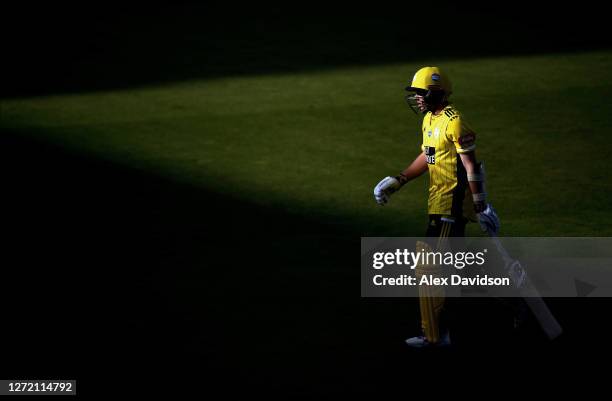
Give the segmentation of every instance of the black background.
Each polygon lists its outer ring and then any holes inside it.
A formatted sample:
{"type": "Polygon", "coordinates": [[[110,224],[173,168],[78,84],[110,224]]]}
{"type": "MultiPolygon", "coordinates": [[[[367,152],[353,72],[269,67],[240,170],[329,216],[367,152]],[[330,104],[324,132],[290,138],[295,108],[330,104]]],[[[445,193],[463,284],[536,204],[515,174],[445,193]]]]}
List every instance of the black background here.
{"type": "MultiPolygon", "coordinates": [[[[304,397],[395,392],[408,396],[419,390],[434,394],[456,388],[450,383],[473,383],[472,391],[494,381],[502,392],[521,391],[529,381],[551,390],[579,384],[596,360],[605,360],[611,352],[606,340],[607,300],[554,299],[549,303],[566,329],[565,336],[549,344],[533,326],[520,335],[509,330],[510,316],[491,303],[454,301],[457,348],[426,353],[406,349],[401,342],[416,330],[417,303],[411,300],[360,299],[357,255],[362,228],[359,221],[337,224],[314,215],[295,215],[245,204],[239,201],[69,151],[61,146],[36,139],[36,132],[2,128],[0,144],[3,195],[2,378],[76,378],[81,396],[112,392],[116,388],[136,394],[188,391],[209,395],[213,393],[304,397]],[[328,282],[321,284],[319,272],[327,272],[328,282]],[[299,282],[289,290],[282,285],[299,282]],[[354,253],[354,263],[345,257],[354,253]]],[[[507,2],[500,5],[443,3],[359,4],[304,3],[273,5],[190,3],[122,5],[104,2],[53,5],[28,2],[10,6],[3,13],[3,98],[100,90],[216,76],[331,68],[339,65],[374,64],[435,57],[450,58],[578,51],[609,47],[604,14],[595,4],[568,5],[507,2]]]]}

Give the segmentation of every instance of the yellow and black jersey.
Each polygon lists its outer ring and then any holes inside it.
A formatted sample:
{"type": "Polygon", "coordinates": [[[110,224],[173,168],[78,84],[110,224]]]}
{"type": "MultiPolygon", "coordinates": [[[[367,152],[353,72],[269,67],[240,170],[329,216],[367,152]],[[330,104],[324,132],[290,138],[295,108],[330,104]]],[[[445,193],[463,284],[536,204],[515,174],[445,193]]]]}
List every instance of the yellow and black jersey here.
{"type": "Polygon", "coordinates": [[[463,210],[469,210],[472,206],[464,205],[465,201],[471,202],[471,196],[467,196],[469,191],[466,172],[458,154],[469,152],[475,150],[475,133],[469,128],[453,105],[449,105],[436,115],[429,111],[424,117],[422,127],[423,139],[422,148],[428,164],[429,178],[428,214],[452,215],[458,217],[466,215],[463,210]]]}

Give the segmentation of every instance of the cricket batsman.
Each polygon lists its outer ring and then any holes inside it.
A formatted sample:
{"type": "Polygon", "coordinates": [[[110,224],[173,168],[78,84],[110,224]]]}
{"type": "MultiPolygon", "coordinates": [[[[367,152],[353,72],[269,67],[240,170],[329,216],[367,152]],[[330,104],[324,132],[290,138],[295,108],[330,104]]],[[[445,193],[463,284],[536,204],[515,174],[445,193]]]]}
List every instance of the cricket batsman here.
{"type": "MultiPolygon", "coordinates": [[[[428,208],[429,222],[426,232],[426,237],[438,237],[430,244],[440,244],[445,237],[461,237],[465,235],[465,227],[468,222],[478,220],[483,231],[497,233],[500,225],[499,220],[492,206],[488,203],[484,183],[485,177],[483,164],[477,161],[475,152],[476,146],[476,134],[466,123],[457,109],[448,101],[452,91],[450,79],[437,67],[423,67],[416,72],[407,90],[406,101],[415,113],[424,115],[422,123],[422,139],[421,152],[407,168],[394,177],[388,176],[381,180],[374,189],[375,200],[380,205],[386,204],[392,195],[412,180],[427,172],[429,173],[429,189],[428,208]]],[[[443,289],[431,288],[419,288],[419,300],[421,319],[422,335],[405,340],[408,345],[414,347],[450,346],[450,338],[448,330],[441,321],[445,301],[443,289]]],[[[425,274],[440,274],[435,266],[420,265],[415,268],[417,276],[425,274]]],[[[431,245],[419,241],[417,251],[427,247],[431,250],[431,245]]]]}

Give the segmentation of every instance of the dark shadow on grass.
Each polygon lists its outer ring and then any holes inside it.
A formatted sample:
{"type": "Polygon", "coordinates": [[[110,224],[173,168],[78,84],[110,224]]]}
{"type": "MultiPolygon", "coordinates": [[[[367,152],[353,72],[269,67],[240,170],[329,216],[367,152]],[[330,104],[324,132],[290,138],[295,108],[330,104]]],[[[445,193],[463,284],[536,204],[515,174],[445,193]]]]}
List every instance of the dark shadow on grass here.
{"type": "MultiPolygon", "coordinates": [[[[403,2],[401,6],[382,3],[378,4],[290,3],[280,7],[257,3],[249,6],[206,2],[198,4],[185,1],[171,4],[123,5],[104,2],[31,4],[24,2],[5,11],[3,54],[2,98],[126,88],[171,82],[238,75],[267,74],[325,69],[348,65],[374,65],[393,62],[438,63],[448,59],[579,51],[608,48],[610,44],[604,13],[593,12],[593,8],[583,2],[579,7],[561,2],[547,4],[515,1],[493,6],[489,3],[425,2],[403,2]]],[[[408,81],[412,72],[406,71],[408,81]]]]}
{"type": "MultiPolygon", "coordinates": [[[[446,369],[457,379],[467,364],[490,366],[504,357],[536,358],[551,365],[584,348],[582,325],[585,317],[594,320],[609,302],[581,301],[578,315],[575,300],[552,302],[569,334],[557,344],[544,344],[534,331],[525,339],[516,338],[507,331],[507,316],[492,304],[472,302],[468,314],[458,315],[456,324],[472,333],[474,342],[449,352],[415,353],[403,348],[403,339],[418,329],[416,301],[396,299],[360,299],[358,258],[360,227],[326,224],[313,216],[294,215],[233,200],[210,191],[173,182],[144,172],[89,158],[35,138],[37,132],[4,130],[0,142],[3,177],[3,280],[2,301],[6,317],[1,340],[10,346],[3,353],[3,377],[68,377],[80,380],[80,393],[112,392],[114,387],[97,387],[108,378],[136,380],[136,386],[123,381],[115,386],[132,393],[156,393],[176,389],[175,385],[161,378],[183,377],[182,389],[273,394],[311,395],[386,392],[389,381],[405,384],[417,369],[446,369]]],[[[609,346],[590,344],[590,352],[609,352],[609,346]]]]}

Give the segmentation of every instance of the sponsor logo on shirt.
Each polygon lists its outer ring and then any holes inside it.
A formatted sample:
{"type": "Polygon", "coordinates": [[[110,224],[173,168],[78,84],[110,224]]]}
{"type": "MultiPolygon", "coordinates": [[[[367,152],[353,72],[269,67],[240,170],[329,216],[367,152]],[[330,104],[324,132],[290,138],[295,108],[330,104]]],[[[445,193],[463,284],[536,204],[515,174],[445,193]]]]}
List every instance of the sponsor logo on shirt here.
{"type": "Polygon", "coordinates": [[[475,134],[471,133],[467,134],[459,137],[458,141],[460,146],[465,147],[470,146],[474,144],[475,140],[475,134]]]}
{"type": "Polygon", "coordinates": [[[424,146],[424,151],[426,156],[426,160],[428,164],[435,164],[435,147],[429,146],[424,146]]]}

